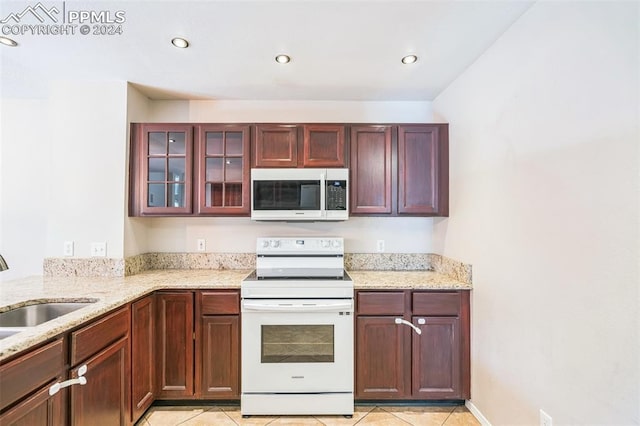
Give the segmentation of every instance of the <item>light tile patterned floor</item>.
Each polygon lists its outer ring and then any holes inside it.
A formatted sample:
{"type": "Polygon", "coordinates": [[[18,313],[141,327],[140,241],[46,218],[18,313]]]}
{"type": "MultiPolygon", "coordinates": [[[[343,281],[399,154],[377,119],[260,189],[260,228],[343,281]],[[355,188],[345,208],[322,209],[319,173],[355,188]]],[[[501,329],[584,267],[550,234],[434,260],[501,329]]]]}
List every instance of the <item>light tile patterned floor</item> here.
{"type": "Polygon", "coordinates": [[[137,426],[175,426],[179,425],[192,426],[234,426],[238,425],[257,426],[297,425],[306,426],[349,426],[353,425],[366,426],[479,426],[480,424],[472,414],[463,406],[356,406],[353,418],[349,419],[339,416],[253,416],[243,419],[238,406],[158,406],[151,408],[137,424],[137,426]]]}

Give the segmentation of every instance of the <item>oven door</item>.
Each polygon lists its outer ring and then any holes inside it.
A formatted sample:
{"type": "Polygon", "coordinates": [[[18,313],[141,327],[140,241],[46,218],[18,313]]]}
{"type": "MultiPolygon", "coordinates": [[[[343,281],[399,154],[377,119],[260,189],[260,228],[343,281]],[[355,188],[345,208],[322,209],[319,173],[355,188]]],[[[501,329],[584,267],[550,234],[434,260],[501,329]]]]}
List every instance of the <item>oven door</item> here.
{"type": "Polygon", "coordinates": [[[353,392],[353,299],[243,299],[242,304],[242,393],[276,393],[353,392]]]}

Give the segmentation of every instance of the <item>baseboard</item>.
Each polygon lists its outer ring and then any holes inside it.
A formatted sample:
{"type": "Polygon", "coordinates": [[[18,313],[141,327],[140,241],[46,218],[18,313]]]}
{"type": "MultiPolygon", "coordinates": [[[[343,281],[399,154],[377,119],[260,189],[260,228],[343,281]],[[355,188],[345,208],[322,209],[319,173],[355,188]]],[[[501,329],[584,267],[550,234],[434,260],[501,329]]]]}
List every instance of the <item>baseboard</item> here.
{"type": "Polygon", "coordinates": [[[475,405],[469,400],[468,399],[465,403],[466,408],[470,411],[483,426],[491,426],[491,424],[475,405]]]}

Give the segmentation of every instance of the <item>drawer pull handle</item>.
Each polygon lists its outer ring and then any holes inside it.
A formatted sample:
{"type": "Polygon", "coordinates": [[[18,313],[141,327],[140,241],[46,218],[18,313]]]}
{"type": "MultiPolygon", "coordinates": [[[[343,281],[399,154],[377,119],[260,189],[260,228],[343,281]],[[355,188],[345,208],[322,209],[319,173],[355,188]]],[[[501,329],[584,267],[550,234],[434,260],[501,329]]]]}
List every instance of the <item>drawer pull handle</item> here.
{"type": "Polygon", "coordinates": [[[402,324],[410,326],[418,335],[421,335],[422,330],[411,323],[401,318],[395,318],[395,323],[398,324],[402,324]]]}
{"type": "Polygon", "coordinates": [[[54,395],[60,391],[60,389],[77,384],[84,385],[88,382],[84,375],[87,371],[87,366],[83,365],[78,369],[78,373],[79,377],[61,382],[56,383],[49,388],[49,394],[50,396],[54,395]]]}

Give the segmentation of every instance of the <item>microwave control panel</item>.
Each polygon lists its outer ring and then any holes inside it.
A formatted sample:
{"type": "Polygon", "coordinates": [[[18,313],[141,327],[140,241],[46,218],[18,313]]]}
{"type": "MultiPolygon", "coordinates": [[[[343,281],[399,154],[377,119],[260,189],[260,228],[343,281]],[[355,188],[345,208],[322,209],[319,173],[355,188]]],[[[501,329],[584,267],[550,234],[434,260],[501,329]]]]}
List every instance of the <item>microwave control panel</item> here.
{"type": "Polygon", "coordinates": [[[326,210],[347,210],[347,182],[344,180],[326,180],[326,210]]]}

